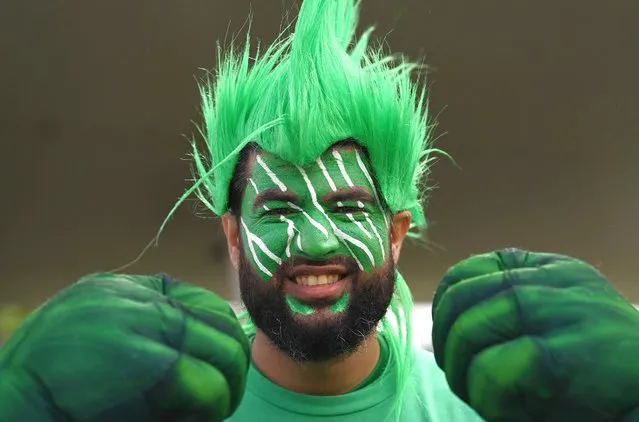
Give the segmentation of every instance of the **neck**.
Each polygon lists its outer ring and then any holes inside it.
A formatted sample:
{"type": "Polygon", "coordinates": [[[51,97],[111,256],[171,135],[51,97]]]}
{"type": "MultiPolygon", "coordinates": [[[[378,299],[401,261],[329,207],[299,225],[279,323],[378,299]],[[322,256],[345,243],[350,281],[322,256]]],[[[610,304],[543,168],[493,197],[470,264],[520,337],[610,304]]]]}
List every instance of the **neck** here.
{"type": "Polygon", "coordinates": [[[272,382],[288,390],[302,394],[323,396],[344,394],[350,391],[365,380],[374,371],[380,356],[380,348],[375,331],[368,336],[357,349],[356,351],[347,357],[325,362],[299,363],[291,360],[289,356],[273,345],[263,332],[257,330],[252,349],[252,360],[261,373],[272,382]]]}

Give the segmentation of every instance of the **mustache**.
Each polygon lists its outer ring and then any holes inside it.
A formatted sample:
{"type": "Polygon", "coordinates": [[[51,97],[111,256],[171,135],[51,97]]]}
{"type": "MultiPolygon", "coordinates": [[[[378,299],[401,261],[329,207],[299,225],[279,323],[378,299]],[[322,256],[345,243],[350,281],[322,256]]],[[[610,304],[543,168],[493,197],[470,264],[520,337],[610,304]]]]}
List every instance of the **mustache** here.
{"type": "Polygon", "coordinates": [[[312,259],[300,256],[294,256],[282,262],[282,263],[274,273],[273,278],[277,280],[281,280],[287,277],[295,267],[303,265],[314,266],[322,266],[335,265],[344,267],[348,273],[354,273],[359,271],[359,267],[355,260],[349,257],[343,255],[339,255],[324,260],[312,259]]]}

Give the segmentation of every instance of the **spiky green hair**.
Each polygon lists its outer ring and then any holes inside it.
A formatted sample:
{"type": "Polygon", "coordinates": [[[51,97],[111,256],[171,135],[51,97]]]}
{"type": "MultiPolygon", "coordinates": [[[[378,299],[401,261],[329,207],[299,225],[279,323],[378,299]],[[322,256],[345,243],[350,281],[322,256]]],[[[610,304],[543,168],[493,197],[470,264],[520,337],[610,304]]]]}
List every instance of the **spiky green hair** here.
{"type": "Polygon", "coordinates": [[[355,36],[360,4],[355,0],[304,0],[293,33],[283,34],[263,52],[252,53],[248,35],[243,47],[218,48],[218,72],[208,75],[200,85],[203,121],[200,131],[206,142],[207,151],[203,154],[195,144],[193,153],[196,184],[193,189],[201,201],[218,216],[227,212],[229,205],[229,187],[241,149],[250,142],[255,142],[263,149],[297,165],[303,166],[315,160],[333,144],[341,140],[352,139],[367,150],[382,196],[392,212],[411,211],[414,228],[423,229],[426,225],[422,204],[422,189],[432,153],[425,89],[417,87],[412,78],[414,71],[419,65],[384,54],[383,49],[369,47],[370,28],[357,40],[355,36]]]}

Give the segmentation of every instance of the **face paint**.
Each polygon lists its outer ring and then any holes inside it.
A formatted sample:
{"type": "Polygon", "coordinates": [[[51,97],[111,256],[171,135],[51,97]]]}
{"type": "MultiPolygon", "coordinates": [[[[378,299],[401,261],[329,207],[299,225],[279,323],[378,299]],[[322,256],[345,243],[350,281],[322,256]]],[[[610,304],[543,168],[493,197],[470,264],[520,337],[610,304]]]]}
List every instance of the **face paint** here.
{"type": "Polygon", "coordinates": [[[346,311],[349,301],[349,294],[345,294],[341,299],[332,305],[329,308],[331,312],[336,313],[342,313],[346,311]]]}
{"type": "Polygon", "coordinates": [[[314,314],[314,309],[310,306],[300,302],[290,296],[286,296],[286,301],[290,309],[295,313],[306,316],[314,314]]]}
{"type": "MultiPolygon", "coordinates": [[[[284,292],[284,286],[279,283],[264,283],[256,271],[247,254],[249,248],[242,248],[240,252],[239,265],[239,278],[241,299],[255,327],[265,334],[275,346],[297,362],[315,362],[326,361],[351,354],[378,325],[387,312],[395,290],[395,269],[393,259],[388,259],[383,267],[369,275],[360,274],[359,280],[353,283],[348,293],[330,303],[325,304],[324,310],[316,304],[312,306],[295,301],[284,292]]],[[[351,261],[350,272],[357,272],[357,268],[351,261]]],[[[338,260],[344,263],[344,256],[338,260]]]]}
{"type": "MultiPolygon", "coordinates": [[[[388,221],[374,186],[370,169],[357,149],[328,150],[313,163],[302,168],[268,154],[258,155],[243,198],[241,222],[242,236],[247,255],[256,272],[264,282],[269,282],[282,263],[294,256],[302,256],[313,261],[322,261],[338,256],[350,257],[362,271],[369,273],[383,265],[388,255],[388,221]]],[[[306,315],[305,306],[292,298],[286,298],[292,311],[306,315]]],[[[341,312],[346,308],[347,298],[333,306],[334,311],[341,312]]]]}

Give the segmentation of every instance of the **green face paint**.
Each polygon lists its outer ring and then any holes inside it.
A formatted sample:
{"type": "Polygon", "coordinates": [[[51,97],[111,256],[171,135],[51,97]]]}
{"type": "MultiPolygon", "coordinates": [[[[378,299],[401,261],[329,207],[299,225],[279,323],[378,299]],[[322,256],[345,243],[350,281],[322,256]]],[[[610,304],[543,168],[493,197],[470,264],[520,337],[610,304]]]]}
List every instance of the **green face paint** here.
{"type": "Polygon", "coordinates": [[[306,316],[314,314],[314,309],[310,306],[303,303],[290,296],[286,296],[286,301],[290,309],[295,313],[306,316]]]}
{"type": "Polygon", "coordinates": [[[331,312],[336,313],[343,313],[347,308],[349,300],[349,294],[345,294],[341,299],[332,305],[329,308],[331,312]]]}
{"type": "MultiPolygon", "coordinates": [[[[370,272],[383,265],[388,254],[388,219],[382,208],[371,177],[372,173],[361,153],[355,149],[334,149],[328,151],[313,163],[302,168],[269,154],[258,155],[243,198],[242,207],[241,230],[247,256],[262,280],[268,283],[281,263],[294,256],[302,256],[309,259],[321,261],[341,255],[352,258],[363,272],[370,272]]],[[[334,309],[346,309],[344,304],[334,309]]],[[[291,309],[301,309],[298,305],[291,309]]]]}
{"type": "MultiPolygon", "coordinates": [[[[286,301],[290,309],[295,313],[305,316],[312,315],[315,311],[312,307],[308,305],[303,303],[296,299],[290,296],[286,296],[286,301]]],[[[347,293],[336,302],[329,307],[329,310],[333,313],[341,313],[345,312],[348,306],[350,295],[347,293]]]]}

